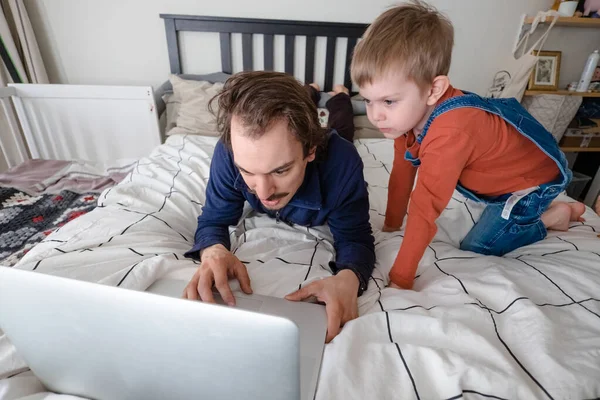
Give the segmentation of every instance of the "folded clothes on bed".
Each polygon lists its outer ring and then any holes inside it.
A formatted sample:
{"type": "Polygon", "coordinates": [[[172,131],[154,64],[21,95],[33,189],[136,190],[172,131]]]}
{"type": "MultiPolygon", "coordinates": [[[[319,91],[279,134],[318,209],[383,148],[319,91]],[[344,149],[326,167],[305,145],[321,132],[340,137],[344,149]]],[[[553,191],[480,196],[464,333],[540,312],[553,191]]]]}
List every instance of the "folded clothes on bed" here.
{"type": "Polygon", "coordinates": [[[9,187],[18,189],[30,195],[36,195],[50,193],[58,193],[65,189],[77,193],[84,193],[91,192],[100,193],[105,189],[113,186],[121,181],[133,168],[136,163],[126,162],[116,162],[111,166],[100,163],[77,160],[70,161],[34,159],[25,162],[0,175],[0,187],[9,187]]]}

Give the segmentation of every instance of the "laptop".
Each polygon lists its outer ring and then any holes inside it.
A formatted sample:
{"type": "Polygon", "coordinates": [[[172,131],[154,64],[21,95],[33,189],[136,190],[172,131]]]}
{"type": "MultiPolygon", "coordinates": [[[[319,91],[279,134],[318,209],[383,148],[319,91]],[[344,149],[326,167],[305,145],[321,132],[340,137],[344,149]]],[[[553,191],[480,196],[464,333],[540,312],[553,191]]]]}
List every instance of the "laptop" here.
{"type": "Polygon", "coordinates": [[[95,399],[299,399],[314,399],[323,351],[326,329],[325,308],[321,305],[256,295],[236,295],[236,308],[180,299],[187,282],[180,280],[159,280],[145,292],[130,290],[0,266],[0,327],[37,377],[51,391],[95,399]]]}

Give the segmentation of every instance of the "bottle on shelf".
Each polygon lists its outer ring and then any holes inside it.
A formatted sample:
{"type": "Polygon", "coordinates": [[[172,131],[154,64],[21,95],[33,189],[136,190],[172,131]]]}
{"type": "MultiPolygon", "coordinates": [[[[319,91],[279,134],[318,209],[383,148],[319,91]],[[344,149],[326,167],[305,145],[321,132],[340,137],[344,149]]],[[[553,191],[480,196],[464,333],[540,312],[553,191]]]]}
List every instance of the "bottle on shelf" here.
{"type": "Polygon", "coordinates": [[[600,54],[598,50],[595,50],[588,58],[583,71],[576,90],[578,92],[585,92],[588,90],[592,77],[600,59],[600,54]]]}

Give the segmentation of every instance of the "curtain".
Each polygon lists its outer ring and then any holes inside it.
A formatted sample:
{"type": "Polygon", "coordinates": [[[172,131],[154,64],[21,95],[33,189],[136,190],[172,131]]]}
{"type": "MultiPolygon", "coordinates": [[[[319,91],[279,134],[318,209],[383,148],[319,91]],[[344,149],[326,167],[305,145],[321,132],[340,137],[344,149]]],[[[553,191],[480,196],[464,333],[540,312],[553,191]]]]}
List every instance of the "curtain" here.
{"type": "MultiPolygon", "coordinates": [[[[0,0],[0,88],[4,87],[9,83],[49,83],[47,74],[33,30],[23,0],[0,0]]],[[[5,98],[1,100],[3,104],[0,108],[0,173],[7,168],[15,166],[24,161],[28,158],[27,151],[20,131],[14,125],[7,122],[10,117],[6,113],[15,113],[9,100],[5,98]]]]}
{"type": "Polygon", "coordinates": [[[5,86],[8,82],[21,83],[49,83],[47,74],[33,30],[23,0],[2,0],[0,4],[2,11],[0,15],[0,54],[3,64],[3,75],[0,75],[0,85],[5,86]]]}

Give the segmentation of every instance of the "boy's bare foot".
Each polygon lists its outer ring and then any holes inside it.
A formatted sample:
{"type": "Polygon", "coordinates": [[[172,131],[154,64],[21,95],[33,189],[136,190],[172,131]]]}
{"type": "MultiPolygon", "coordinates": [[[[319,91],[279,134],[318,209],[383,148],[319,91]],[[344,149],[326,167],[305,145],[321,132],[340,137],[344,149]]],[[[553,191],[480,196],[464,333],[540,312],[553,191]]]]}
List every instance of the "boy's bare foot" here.
{"type": "Polygon", "coordinates": [[[582,203],[574,202],[576,203],[557,202],[553,202],[546,212],[542,214],[541,219],[545,226],[548,230],[567,231],[569,227],[569,222],[574,221],[578,221],[583,222],[584,220],[581,216],[585,211],[585,207],[582,203]]]}
{"type": "Polygon", "coordinates": [[[342,93],[349,95],[349,91],[346,87],[341,84],[337,84],[333,87],[333,91],[328,93],[333,96],[334,95],[342,93]]]}
{"type": "Polygon", "coordinates": [[[311,86],[316,89],[316,90],[320,92],[321,91],[320,86],[316,83],[312,82],[314,83],[312,83],[308,86],[311,86]]]}
{"type": "Polygon", "coordinates": [[[596,213],[596,214],[600,215],[600,197],[599,195],[596,201],[594,206],[594,210],[596,213]]]}
{"type": "Polygon", "coordinates": [[[542,214],[541,219],[545,226],[549,230],[564,231],[568,230],[571,214],[571,207],[567,203],[563,202],[555,202],[542,214]]]}
{"type": "Polygon", "coordinates": [[[585,222],[585,218],[581,218],[585,211],[585,206],[583,203],[577,202],[568,202],[570,203],[566,203],[570,206],[571,210],[571,214],[570,221],[574,221],[585,222]]]}

